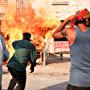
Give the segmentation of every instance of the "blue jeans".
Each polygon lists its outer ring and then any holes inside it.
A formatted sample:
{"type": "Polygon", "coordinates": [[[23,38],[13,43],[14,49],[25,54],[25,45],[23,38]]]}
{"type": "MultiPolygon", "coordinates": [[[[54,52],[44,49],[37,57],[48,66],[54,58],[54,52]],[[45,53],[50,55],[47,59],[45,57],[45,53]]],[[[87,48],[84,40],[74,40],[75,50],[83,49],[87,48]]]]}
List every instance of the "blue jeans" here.
{"type": "Polygon", "coordinates": [[[12,79],[10,81],[8,88],[8,90],[13,90],[16,84],[17,82],[18,84],[17,88],[16,86],[17,90],[24,90],[25,89],[26,81],[26,71],[18,71],[14,69],[10,68],[8,68],[8,70],[10,73],[12,77],[12,79]]]}

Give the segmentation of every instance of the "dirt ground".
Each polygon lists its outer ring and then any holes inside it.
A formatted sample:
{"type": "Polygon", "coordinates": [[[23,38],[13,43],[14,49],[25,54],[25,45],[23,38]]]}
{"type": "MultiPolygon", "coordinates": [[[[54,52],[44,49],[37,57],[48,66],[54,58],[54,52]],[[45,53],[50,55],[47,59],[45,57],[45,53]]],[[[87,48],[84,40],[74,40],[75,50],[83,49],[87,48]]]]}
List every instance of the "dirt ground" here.
{"type": "MultiPolygon", "coordinates": [[[[64,60],[60,60],[60,57],[54,57],[50,56],[47,61],[47,62],[46,66],[40,65],[42,64],[37,63],[37,66],[35,68],[35,72],[31,74],[30,73],[30,68],[28,65],[27,70],[27,81],[25,90],[65,90],[67,85],[67,82],[69,78],[69,75],[70,63],[71,65],[69,57],[66,57],[66,56],[62,59],[64,60]]],[[[5,66],[3,66],[4,74],[3,73],[3,78],[2,83],[3,81],[2,86],[3,90],[7,90],[8,85],[11,78],[11,77],[5,66]]]]}

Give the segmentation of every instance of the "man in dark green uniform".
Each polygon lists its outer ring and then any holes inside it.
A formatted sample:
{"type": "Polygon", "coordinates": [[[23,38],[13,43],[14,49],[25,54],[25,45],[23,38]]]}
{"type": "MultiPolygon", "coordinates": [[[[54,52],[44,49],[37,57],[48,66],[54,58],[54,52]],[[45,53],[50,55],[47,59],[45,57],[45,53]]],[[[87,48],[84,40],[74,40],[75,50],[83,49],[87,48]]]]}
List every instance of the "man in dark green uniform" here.
{"type": "Polygon", "coordinates": [[[12,45],[15,50],[15,52],[9,61],[7,65],[9,71],[12,76],[12,78],[9,84],[8,90],[13,90],[17,82],[18,83],[18,87],[17,85],[18,90],[24,90],[25,89],[26,81],[26,67],[28,64],[29,61],[31,64],[31,68],[30,66],[31,73],[34,72],[34,68],[36,64],[37,55],[35,46],[30,42],[30,40],[31,34],[30,34],[26,32],[27,33],[23,33],[23,40],[18,40],[13,42],[12,45]]]}

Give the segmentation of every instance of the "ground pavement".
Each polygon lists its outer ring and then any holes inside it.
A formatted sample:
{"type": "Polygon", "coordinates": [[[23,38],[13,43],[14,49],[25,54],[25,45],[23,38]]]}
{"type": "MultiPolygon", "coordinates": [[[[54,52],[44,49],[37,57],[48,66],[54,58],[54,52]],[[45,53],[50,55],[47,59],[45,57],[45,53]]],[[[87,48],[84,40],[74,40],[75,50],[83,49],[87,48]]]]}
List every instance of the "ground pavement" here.
{"type": "MultiPolygon", "coordinates": [[[[27,81],[25,90],[65,90],[66,88],[69,75],[70,64],[70,60],[68,59],[64,59],[63,61],[57,60],[54,58],[52,58],[52,60],[47,62],[47,65],[45,66],[40,65],[42,64],[38,64],[35,68],[35,72],[31,74],[30,75],[29,65],[27,68],[27,81]]],[[[1,90],[7,90],[8,85],[11,78],[10,74],[8,72],[6,67],[4,65],[3,68],[4,71],[2,83],[3,84],[2,87],[3,89],[1,90]]]]}

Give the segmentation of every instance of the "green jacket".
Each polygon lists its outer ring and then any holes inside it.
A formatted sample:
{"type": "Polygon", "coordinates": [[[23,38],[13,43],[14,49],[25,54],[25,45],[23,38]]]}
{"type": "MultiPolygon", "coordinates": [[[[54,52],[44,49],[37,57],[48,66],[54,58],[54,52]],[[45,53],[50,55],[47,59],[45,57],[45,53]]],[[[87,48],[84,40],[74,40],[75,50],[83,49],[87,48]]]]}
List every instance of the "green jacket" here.
{"type": "Polygon", "coordinates": [[[17,70],[20,71],[25,71],[26,69],[26,65],[27,67],[28,62],[36,63],[37,55],[36,49],[34,45],[29,41],[25,40],[17,40],[19,41],[15,41],[12,43],[14,50],[15,48],[15,52],[9,61],[7,65],[7,66],[17,70]]]}

